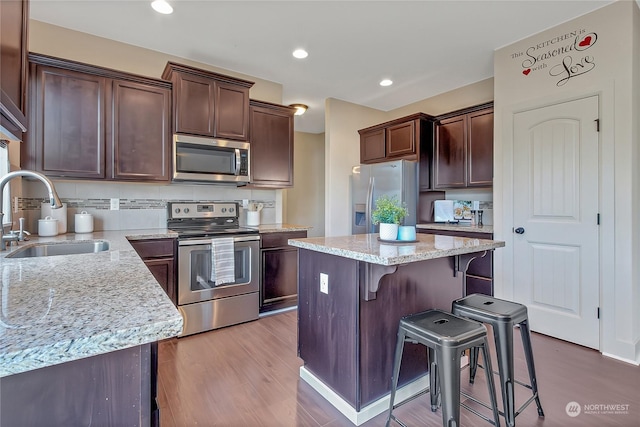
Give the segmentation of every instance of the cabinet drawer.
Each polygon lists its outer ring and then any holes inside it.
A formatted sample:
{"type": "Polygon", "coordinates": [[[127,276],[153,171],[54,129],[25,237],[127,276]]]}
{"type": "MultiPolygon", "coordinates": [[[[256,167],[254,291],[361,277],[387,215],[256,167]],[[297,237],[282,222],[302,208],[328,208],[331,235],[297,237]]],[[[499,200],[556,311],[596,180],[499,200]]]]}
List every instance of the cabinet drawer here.
{"type": "Polygon", "coordinates": [[[151,239],[145,240],[130,241],[130,243],[142,259],[159,258],[170,258],[174,257],[174,251],[175,239],[151,239]]]}
{"type": "Polygon", "coordinates": [[[307,238],[307,231],[294,231],[292,232],[271,233],[261,234],[261,248],[268,248],[283,247],[288,246],[288,240],[298,238],[307,238]]]}

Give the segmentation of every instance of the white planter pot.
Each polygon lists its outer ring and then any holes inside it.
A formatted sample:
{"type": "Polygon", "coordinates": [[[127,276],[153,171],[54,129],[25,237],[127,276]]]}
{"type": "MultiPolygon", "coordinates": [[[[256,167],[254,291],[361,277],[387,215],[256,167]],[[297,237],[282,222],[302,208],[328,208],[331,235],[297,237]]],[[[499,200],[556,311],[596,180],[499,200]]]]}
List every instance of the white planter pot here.
{"type": "Polygon", "coordinates": [[[380,226],[380,232],[379,232],[381,240],[397,240],[398,232],[398,224],[393,224],[381,223],[380,226]]]}

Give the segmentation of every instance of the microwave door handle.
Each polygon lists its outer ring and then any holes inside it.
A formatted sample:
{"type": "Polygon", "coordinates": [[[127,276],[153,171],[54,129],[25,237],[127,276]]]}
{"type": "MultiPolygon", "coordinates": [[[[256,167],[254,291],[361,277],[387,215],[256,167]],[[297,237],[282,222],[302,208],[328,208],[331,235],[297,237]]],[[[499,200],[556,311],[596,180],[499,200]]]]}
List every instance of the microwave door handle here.
{"type": "Polygon", "coordinates": [[[236,148],[235,151],[235,174],[236,176],[239,175],[241,166],[241,164],[240,149],[236,148]]]}

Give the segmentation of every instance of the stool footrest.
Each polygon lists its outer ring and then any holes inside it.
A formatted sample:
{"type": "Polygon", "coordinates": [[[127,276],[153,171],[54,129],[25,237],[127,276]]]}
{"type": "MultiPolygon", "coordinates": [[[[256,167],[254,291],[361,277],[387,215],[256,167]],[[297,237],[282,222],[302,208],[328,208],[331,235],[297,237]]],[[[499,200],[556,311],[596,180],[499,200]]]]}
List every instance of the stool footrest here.
{"type": "MultiPolygon", "coordinates": [[[[460,406],[473,413],[493,425],[496,425],[495,421],[489,418],[483,414],[473,408],[469,407],[469,406],[462,402],[461,401],[460,406]]],[[[483,405],[481,406],[486,406],[481,402],[477,402],[483,405]]],[[[475,399],[471,399],[474,400],[475,402],[475,399]]]]}
{"type": "Polygon", "coordinates": [[[424,395],[430,392],[430,390],[428,386],[427,388],[420,392],[414,395],[395,405],[393,407],[394,410],[401,406],[414,400],[419,397],[424,395]]]}
{"type": "MultiPolygon", "coordinates": [[[[530,390],[533,390],[533,388],[530,384],[524,383],[516,379],[514,379],[513,382],[518,384],[530,390]]],[[[486,369],[485,368],[482,364],[478,363],[477,366],[478,367],[482,369],[486,369]]],[[[493,374],[497,376],[499,376],[499,372],[495,370],[493,370],[493,374]]],[[[535,398],[535,397],[536,396],[532,397],[535,398]]]]}

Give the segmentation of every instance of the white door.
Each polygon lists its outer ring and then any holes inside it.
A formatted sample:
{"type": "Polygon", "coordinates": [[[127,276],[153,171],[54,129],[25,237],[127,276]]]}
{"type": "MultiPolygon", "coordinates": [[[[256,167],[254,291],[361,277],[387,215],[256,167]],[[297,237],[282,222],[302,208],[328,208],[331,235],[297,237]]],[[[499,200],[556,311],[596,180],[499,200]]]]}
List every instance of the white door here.
{"type": "Polygon", "coordinates": [[[531,330],[592,348],[599,349],[599,253],[598,210],[599,178],[598,109],[598,97],[594,96],[514,114],[514,298],[528,307],[531,330]]]}

